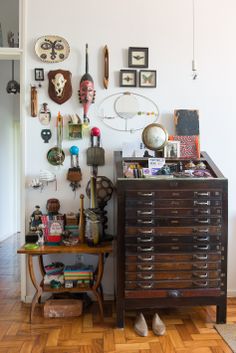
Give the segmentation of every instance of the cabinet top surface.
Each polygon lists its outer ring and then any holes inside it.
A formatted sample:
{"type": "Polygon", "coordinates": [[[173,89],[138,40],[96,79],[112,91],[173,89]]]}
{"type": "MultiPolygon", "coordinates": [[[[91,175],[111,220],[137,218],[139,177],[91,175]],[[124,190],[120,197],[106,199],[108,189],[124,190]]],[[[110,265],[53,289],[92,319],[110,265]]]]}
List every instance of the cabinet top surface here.
{"type": "MultiPolygon", "coordinates": [[[[200,159],[191,159],[194,164],[198,164],[199,162],[203,162],[206,166],[206,170],[210,173],[211,177],[206,177],[178,175],[178,177],[172,174],[170,175],[160,175],[136,177],[128,177],[124,176],[124,165],[130,164],[137,165],[142,168],[147,168],[149,158],[145,157],[122,157],[122,151],[115,151],[114,155],[116,171],[116,179],[122,181],[134,180],[142,182],[147,181],[153,181],[179,180],[185,180],[183,181],[192,180],[202,182],[202,181],[213,180],[227,180],[206,152],[201,152],[201,156],[200,159]]],[[[185,158],[165,158],[165,165],[169,166],[177,165],[180,161],[184,167],[190,160],[185,158]]]]}

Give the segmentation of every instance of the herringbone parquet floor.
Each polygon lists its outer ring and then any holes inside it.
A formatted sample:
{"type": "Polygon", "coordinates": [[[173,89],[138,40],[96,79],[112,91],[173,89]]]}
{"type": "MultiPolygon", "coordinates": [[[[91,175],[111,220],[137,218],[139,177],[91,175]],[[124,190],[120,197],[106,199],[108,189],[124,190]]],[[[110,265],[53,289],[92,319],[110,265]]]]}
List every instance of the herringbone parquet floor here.
{"type": "MultiPolygon", "coordinates": [[[[135,313],[127,313],[125,330],[115,329],[115,317],[111,302],[105,304],[105,322],[100,324],[96,304],[89,308],[81,317],[70,319],[47,319],[43,317],[40,305],[35,312],[35,319],[33,324],[29,324],[29,306],[20,302],[20,291],[19,260],[20,256],[16,254],[17,247],[16,236],[0,243],[0,353],[100,353],[104,352],[109,353],[215,353],[230,353],[231,351],[214,329],[215,312],[213,307],[204,307],[160,310],[159,314],[167,326],[167,334],[162,337],[155,336],[150,329],[148,337],[140,337],[135,334],[132,327],[135,313]]],[[[228,322],[236,322],[236,299],[230,299],[228,307],[228,322]]]]}

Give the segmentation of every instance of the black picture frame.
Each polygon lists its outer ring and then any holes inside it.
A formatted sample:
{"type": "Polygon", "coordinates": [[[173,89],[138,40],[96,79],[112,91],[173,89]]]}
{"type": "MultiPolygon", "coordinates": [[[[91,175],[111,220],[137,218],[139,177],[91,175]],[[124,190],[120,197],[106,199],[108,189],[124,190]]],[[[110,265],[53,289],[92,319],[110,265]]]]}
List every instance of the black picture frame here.
{"type": "Polygon", "coordinates": [[[149,53],[149,49],[146,47],[129,47],[128,52],[128,67],[141,68],[146,68],[148,67],[149,53]]]}
{"type": "Polygon", "coordinates": [[[157,84],[156,71],[157,70],[140,70],[139,73],[139,87],[146,88],[155,88],[157,84]]]}
{"type": "Polygon", "coordinates": [[[44,81],[44,69],[42,68],[35,68],[34,71],[34,75],[35,81],[44,81]]]}
{"type": "Polygon", "coordinates": [[[136,87],[137,85],[137,71],[135,70],[120,70],[120,87],[136,87]]]}

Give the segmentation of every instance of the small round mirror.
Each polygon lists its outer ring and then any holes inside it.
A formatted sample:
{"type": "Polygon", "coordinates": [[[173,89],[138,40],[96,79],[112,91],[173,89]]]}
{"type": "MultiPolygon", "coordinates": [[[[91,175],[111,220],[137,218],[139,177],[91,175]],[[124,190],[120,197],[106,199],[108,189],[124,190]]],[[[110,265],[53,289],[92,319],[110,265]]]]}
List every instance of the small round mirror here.
{"type": "Polygon", "coordinates": [[[139,110],[139,106],[137,98],[133,95],[131,95],[127,93],[117,98],[114,104],[114,109],[118,116],[124,119],[130,119],[134,117],[135,117],[139,110]]]}
{"type": "Polygon", "coordinates": [[[145,127],[142,134],[142,139],[144,144],[148,149],[153,150],[159,150],[163,148],[166,144],[168,140],[168,133],[166,129],[160,124],[153,123],[145,127]]]}

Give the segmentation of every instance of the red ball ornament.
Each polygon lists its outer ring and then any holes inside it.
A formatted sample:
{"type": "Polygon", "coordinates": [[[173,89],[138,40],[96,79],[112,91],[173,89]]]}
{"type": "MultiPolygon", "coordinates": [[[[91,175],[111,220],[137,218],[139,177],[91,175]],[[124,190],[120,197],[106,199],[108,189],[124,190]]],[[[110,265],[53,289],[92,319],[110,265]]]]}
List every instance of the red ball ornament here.
{"type": "Polygon", "coordinates": [[[90,134],[92,135],[90,136],[94,136],[99,137],[101,133],[99,128],[97,127],[93,127],[91,130],[90,134]]]}

